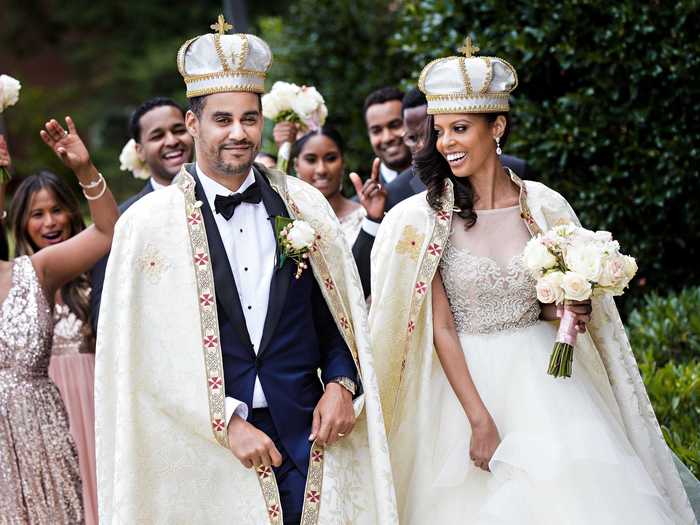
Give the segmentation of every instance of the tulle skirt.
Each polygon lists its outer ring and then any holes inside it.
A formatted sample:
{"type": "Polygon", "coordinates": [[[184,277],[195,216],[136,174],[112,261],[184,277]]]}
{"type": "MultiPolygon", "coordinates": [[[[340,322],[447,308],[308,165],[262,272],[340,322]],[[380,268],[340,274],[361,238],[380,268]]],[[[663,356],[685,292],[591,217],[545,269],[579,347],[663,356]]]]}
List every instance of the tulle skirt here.
{"type": "Polygon", "coordinates": [[[626,437],[615,409],[598,394],[586,369],[574,360],[573,376],[567,379],[550,377],[546,371],[556,332],[551,325],[542,322],[526,328],[485,335],[461,334],[460,339],[475,385],[498,427],[501,442],[490,463],[491,472],[481,471],[469,459],[470,425],[437,359],[433,366],[430,391],[432,412],[428,427],[434,439],[424,439],[409,492],[408,507],[403,514],[404,522],[412,524],[607,525],[633,524],[640,525],[674,524],[682,522],[662,499],[626,437]]]}
{"type": "Polygon", "coordinates": [[[68,353],[63,355],[53,355],[50,360],[49,375],[58,388],[65,405],[68,416],[71,434],[75,443],[78,454],[80,473],[82,481],[84,515],[86,525],[98,524],[96,477],[95,442],[94,387],[95,354],[90,353],[68,353]]]}

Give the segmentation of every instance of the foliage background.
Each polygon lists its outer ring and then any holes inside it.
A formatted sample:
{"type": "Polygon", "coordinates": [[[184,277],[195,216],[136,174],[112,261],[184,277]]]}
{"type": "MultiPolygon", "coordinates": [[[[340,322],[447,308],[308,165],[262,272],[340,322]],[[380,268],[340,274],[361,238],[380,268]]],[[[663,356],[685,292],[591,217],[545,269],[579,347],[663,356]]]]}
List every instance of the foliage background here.
{"type": "MultiPolygon", "coordinates": [[[[281,79],[316,86],[327,99],[331,121],[347,140],[346,169],[367,173],[372,156],[361,112],[363,98],[372,90],[391,83],[411,88],[423,66],[434,58],[453,54],[469,34],[484,54],[503,57],[515,66],[521,82],[513,97],[514,129],[506,151],[528,160],[535,177],[561,192],[573,204],[585,226],[611,230],[626,251],[639,259],[640,272],[625,303],[631,337],[652,399],[672,448],[698,473],[700,409],[698,340],[700,299],[696,289],[681,293],[682,288],[700,286],[700,208],[700,115],[693,109],[700,98],[700,37],[697,31],[700,0],[677,1],[529,0],[305,0],[273,1],[247,3],[253,30],[269,41],[275,55],[269,82],[281,79]]],[[[128,115],[141,101],[155,95],[171,96],[184,103],[183,85],[175,66],[175,52],[185,39],[206,31],[221,10],[221,2],[144,1],[124,0],[120,2],[12,0],[1,11],[0,70],[23,81],[22,101],[4,114],[18,178],[45,167],[71,178],[37,137],[46,118],[73,114],[96,161],[120,200],[134,193],[144,184],[119,171],[117,157],[127,138],[128,115]]],[[[266,148],[271,148],[268,125],[266,148]]]]}

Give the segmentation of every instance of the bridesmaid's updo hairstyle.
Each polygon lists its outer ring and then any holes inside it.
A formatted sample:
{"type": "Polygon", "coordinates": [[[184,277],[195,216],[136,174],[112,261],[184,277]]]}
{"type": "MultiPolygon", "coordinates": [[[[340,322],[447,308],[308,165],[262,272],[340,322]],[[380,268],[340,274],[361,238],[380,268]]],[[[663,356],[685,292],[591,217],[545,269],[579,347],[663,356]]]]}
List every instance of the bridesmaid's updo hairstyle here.
{"type": "Polygon", "coordinates": [[[344,155],[344,141],[340,133],[333,126],[323,126],[315,131],[310,131],[294,142],[290,151],[290,164],[301,154],[305,145],[312,137],[321,135],[327,137],[335,143],[342,158],[344,155]]]}
{"type": "MultiPolygon", "coordinates": [[[[442,208],[442,203],[445,179],[451,179],[454,189],[454,206],[460,210],[455,213],[465,221],[465,225],[468,230],[477,222],[477,215],[474,209],[474,191],[468,177],[464,178],[454,176],[447,161],[437,150],[437,132],[434,128],[434,116],[429,114],[424,128],[425,138],[423,148],[416,153],[413,160],[415,172],[427,188],[427,201],[433,210],[438,211],[442,208]]],[[[500,141],[501,149],[506,144],[511,128],[511,120],[508,112],[477,114],[485,119],[489,127],[501,114],[506,120],[506,127],[500,141]]]]}

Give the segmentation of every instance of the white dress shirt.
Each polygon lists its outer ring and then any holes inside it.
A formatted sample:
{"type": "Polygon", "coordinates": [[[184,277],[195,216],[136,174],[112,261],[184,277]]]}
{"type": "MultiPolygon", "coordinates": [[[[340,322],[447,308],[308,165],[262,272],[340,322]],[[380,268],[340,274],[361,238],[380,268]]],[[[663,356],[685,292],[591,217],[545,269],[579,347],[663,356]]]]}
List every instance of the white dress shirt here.
{"type": "MultiPolygon", "coordinates": [[[[215,211],[215,199],[217,195],[227,196],[234,193],[204,174],[197,164],[197,173],[203,188],[206,198],[214,216],[228,259],[236,285],[251,342],[257,356],[262,336],[267,312],[271,282],[275,265],[276,243],[268,215],[263,202],[255,204],[243,202],[236,209],[229,221],[215,211]]],[[[249,407],[243,402],[227,396],[225,402],[226,424],[234,414],[247,419],[249,407]]],[[[256,377],[253,395],[252,408],[267,407],[267,402],[258,377],[256,377]]],[[[236,193],[242,193],[256,181],[252,169],[236,193]]]]}
{"type": "Polygon", "coordinates": [[[398,171],[392,169],[382,162],[380,165],[380,174],[386,184],[390,183],[399,175],[398,171]]]}
{"type": "Polygon", "coordinates": [[[157,182],[154,178],[155,177],[150,177],[149,181],[154,192],[155,191],[166,187],[168,187],[157,182]]]}

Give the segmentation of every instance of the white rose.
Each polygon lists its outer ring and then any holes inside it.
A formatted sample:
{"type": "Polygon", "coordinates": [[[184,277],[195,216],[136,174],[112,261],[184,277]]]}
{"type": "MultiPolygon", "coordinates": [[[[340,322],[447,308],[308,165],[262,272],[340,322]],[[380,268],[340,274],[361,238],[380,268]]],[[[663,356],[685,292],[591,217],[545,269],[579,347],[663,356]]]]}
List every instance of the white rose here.
{"type": "Polygon", "coordinates": [[[589,243],[587,244],[579,244],[571,246],[567,249],[564,258],[568,269],[581,275],[586,279],[592,282],[597,282],[601,272],[603,254],[598,243],[589,243]]]}
{"type": "Polygon", "coordinates": [[[280,111],[278,106],[277,101],[273,94],[269,93],[262,96],[261,103],[262,101],[262,106],[263,116],[268,119],[273,120],[276,118],[280,111]]]}
{"type": "Polygon", "coordinates": [[[541,236],[532,239],[527,243],[523,253],[524,261],[529,270],[536,275],[540,275],[543,271],[551,268],[555,266],[557,262],[556,258],[544,244],[541,236]]]}
{"type": "Polygon", "coordinates": [[[605,243],[613,241],[612,240],[612,236],[610,232],[601,230],[600,231],[596,231],[593,236],[595,240],[601,242],[605,243]]]}
{"type": "Polygon", "coordinates": [[[125,171],[131,171],[135,178],[146,180],[150,178],[151,174],[149,167],[140,159],[136,150],[136,142],[132,139],[126,143],[121,152],[119,157],[120,165],[120,170],[125,171]]]}
{"type": "Polygon", "coordinates": [[[291,110],[294,102],[301,88],[295,84],[280,81],[276,81],[270,92],[270,94],[274,99],[276,105],[279,112],[291,110]]]}
{"type": "Polygon", "coordinates": [[[616,286],[627,281],[624,266],[624,261],[622,257],[618,255],[609,255],[603,258],[601,271],[597,282],[600,286],[605,287],[616,286]]]}
{"type": "Polygon", "coordinates": [[[17,103],[19,99],[19,93],[21,89],[21,83],[15,78],[2,74],[4,75],[0,75],[0,114],[8,107],[17,103]]]}
{"type": "Polygon", "coordinates": [[[323,97],[320,94],[313,86],[303,86],[293,101],[292,106],[293,111],[304,120],[310,119],[312,114],[324,103],[323,97]]]}
{"type": "Polygon", "coordinates": [[[583,276],[573,271],[569,271],[564,274],[561,285],[565,294],[565,300],[582,301],[589,299],[591,297],[592,289],[591,283],[583,276]]]}
{"type": "Polygon", "coordinates": [[[564,298],[564,292],[561,285],[564,277],[563,273],[559,271],[554,271],[546,274],[541,278],[537,282],[536,288],[538,300],[544,304],[557,303],[563,302],[564,298]]]}
{"type": "Polygon", "coordinates": [[[287,238],[294,250],[301,250],[309,248],[312,246],[315,238],[315,231],[306,221],[296,220],[292,224],[292,226],[288,232],[287,238]]]}
{"type": "Polygon", "coordinates": [[[623,260],[624,266],[624,271],[628,282],[632,280],[636,274],[638,270],[638,266],[634,257],[628,256],[621,256],[623,260]]]}

